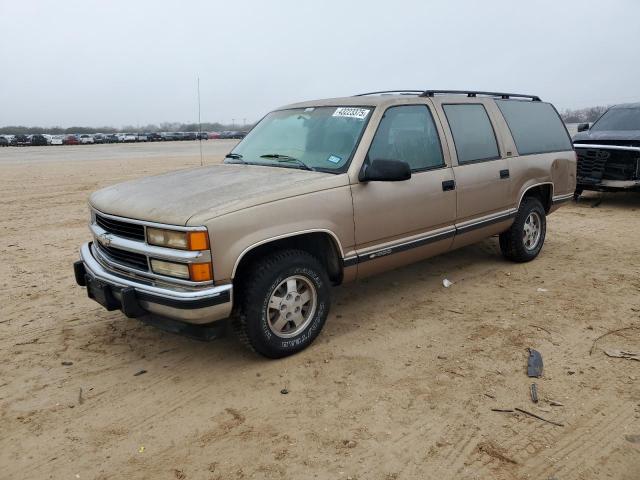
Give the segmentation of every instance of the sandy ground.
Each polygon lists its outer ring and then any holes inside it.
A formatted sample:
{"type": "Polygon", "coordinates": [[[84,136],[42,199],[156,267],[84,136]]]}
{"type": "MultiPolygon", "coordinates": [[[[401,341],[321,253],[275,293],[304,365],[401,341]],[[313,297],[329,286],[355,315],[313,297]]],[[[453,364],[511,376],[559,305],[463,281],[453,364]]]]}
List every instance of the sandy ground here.
{"type": "MultiPolygon", "coordinates": [[[[118,181],[200,164],[197,143],[0,149],[0,479],[240,479],[244,478],[325,479],[640,479],[640,361],[606,357],[604,349],[640,350],[640,195],[607,195],[595,209],[596,194],[549,217],[547,242],[538,260],[521,266],[501,259],[495,239],[362,282],[335,289],[334,305],[325,329],[313,346],[299,355],[279,361],[267,361],[244,350],[233,336],[207,344],[168,334],[97,306],[74,283],[71,266],[80,244],[88,238],[86,198],[91,191],[118,181]],[[546,364],[543,378],[536,380],[542,401],[535,406],[528,397],[531,381],[525,373],[528,346],[540,350],[546,364]],[[516,407],[565,425],[555,426],[519,413],[497,413],[490,409],[516,407]],[[612,329],[636,327],[606,336],[592,346],[596,338],[612,329]],[[443,277],[456,283],[443,289],[443,277]]],[[[233,143],[211,141],[204,144],[205,162],[217,162],[233,143]]]]}

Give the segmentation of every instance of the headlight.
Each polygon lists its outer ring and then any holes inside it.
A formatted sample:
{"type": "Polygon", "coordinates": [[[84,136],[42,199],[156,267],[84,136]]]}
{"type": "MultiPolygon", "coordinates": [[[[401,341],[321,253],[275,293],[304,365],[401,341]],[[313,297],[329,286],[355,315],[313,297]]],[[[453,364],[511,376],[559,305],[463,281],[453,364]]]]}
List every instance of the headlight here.
{"type": "Polygon", "coordinates": [[[193,231],[185,232],[173,230],[168,230],[149,227],[146,229],[147,235],[147,242],[152,245],[185,250],[205,250],[209,248],[209,241],[207,231],[193,231]]]}
{"type": "Polygon", "coordinates": [[[181,278],[189,280],[190,276],[189,268],[187,264],[183,264],[171,262],[164,261],[156,259],[151,259],[151,265],[153,272],[158,274],[165,275],[173,277],[181,278]]]}
{"type": "Polygon", "coordinates": [[[151,267],[154,273],[189,280],[196,282],[209,281],[213,279],[212,267],[210,263],[205,263],[185,264],[165,261],[151,258],[151,267]]]}

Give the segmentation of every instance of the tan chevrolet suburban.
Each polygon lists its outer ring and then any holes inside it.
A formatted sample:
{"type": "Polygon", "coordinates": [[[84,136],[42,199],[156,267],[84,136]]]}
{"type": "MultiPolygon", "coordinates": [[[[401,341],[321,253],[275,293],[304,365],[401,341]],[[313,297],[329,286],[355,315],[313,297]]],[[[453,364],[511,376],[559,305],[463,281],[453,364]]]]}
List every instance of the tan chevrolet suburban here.
{"type": "Polygon", "coordinates": [[[169,321],[179,331],[217,326],[229,317],[242,341],[264,356],[275,358],[292,354],[308,346],[319,335],[330,309],[330,287],[408,264],[497,235],[504,257],[517,262],[531,261],[539,254],[546,236],[546,216],[572,197],[576,186],[576,158],[569,135],[554,107],[535,96],[491,92],[418,90],[378,92],[350,97],[304,102],[283,107],[266,115],[226,157],[224,164],[184,170],[123,183],[95,192],[90,199],[90,228],[94,240],[83,245],[74,268],[77,284],[87,287],[87,295],[110,310],[120,309],[126,316],[169,321]]]}

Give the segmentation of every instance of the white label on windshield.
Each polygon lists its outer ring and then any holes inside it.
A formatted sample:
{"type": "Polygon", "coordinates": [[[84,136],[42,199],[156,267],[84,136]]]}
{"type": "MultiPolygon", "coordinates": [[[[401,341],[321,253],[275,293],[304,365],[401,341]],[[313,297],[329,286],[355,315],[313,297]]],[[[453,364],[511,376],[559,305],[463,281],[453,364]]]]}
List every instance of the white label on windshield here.
{"type": "Polygon", "coordinates": [[[338,107],[335,111],[332,116],[335,117],[339,117],[354,118],[358,119],[363,120],[368,116],[369,110],[364,108],[342,107],[338,107]]]}

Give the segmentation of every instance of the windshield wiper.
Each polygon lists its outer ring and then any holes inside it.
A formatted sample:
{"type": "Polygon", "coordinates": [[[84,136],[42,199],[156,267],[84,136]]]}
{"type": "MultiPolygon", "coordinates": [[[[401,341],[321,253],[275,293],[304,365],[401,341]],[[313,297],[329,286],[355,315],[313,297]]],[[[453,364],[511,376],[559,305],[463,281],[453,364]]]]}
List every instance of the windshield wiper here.
{"type": "Polygon", "coordinates": [[[244,160],[243,159],[243,155],[236,153],[229,153],[225,155],[225,158],[229,158],[235,160],[239,160],[240,162],[241,163],[246,164],[248,163],[244,160]]]}
{"type": "Polygon", "coordinates": [[[301,169],[312,171],[316,170],[312,167],[311,167],[301,160],[287,155],[279,154],[265,154],[260,156],[260,158],[276,159],[280,162],[292,162],[298,164],[301,169]]]}

